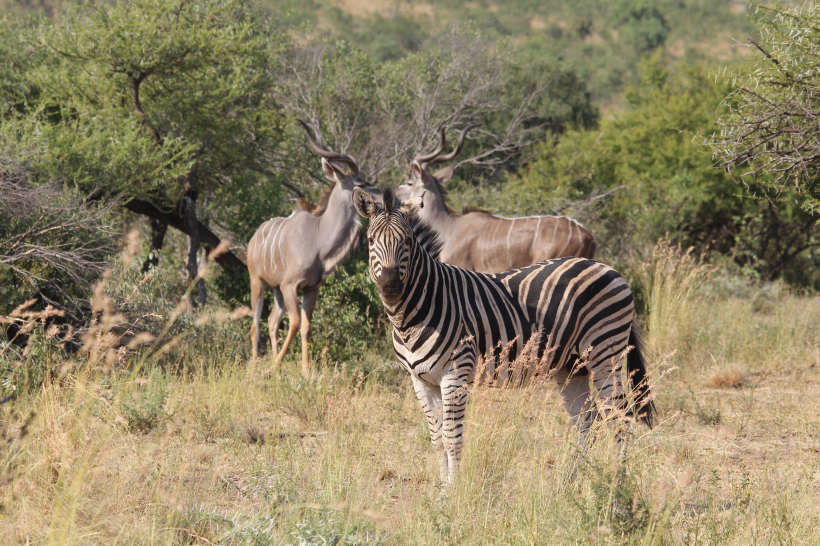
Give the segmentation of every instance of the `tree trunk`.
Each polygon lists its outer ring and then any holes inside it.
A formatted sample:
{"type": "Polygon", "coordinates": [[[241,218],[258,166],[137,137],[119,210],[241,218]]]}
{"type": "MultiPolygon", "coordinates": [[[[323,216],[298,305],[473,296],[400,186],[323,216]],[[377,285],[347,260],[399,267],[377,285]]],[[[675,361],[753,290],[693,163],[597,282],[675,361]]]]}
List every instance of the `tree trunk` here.
{"type": "Polygon", "coordinates": [[[150,218],[151,231],[152,233],[151,244],[148,256],[144,262],[142,269],[142,272],[147,272],[150,268],[158,266],[160,254],[163,247],[165,235],[167,231],[168,225],[155,218],[150,218]]]}
{"type": "MultiPolygon", "coordinates": [[[[197,191],[194,173],[189,173],[186,178],[183,195],[181,202],[181,215],[184,218],[188,228],[188,234],[189,244],[186,268],[189,279],[194,280],[197,276],[198,272],[197,255],[200,248],[200,244],[199,223],[196,216],[196,207],[197,191]]],[[[196,307],[201,307],[205,305],[207,296],[204,281],[201,277],[196,283],[197,289],[196,307]]]]}
{"type": "MultiPolygon", "coordinates": [[[[154,203],[138,199],[131,199],[124,205],[127,210],[155,219],[188,235],[189,231],[188,225],[180,215],[172,212],[167,212],[154,203]]],[[[231,250],[226,250],[214,259],[215,261],[234,277],[238,280],[247,285],[247,267],[231,250]]],[[[220,244],[220,238],[199,222],[198,227],[202,245],[208,250],[215,248],[220,244]]],[[[182,205],[180,201],[177,208],[181,209],[182,205]]]]}
{"type": "MultiPolygon", "coordinates": [[[[209,250],[203,246],[200,259],[199,266],[200,271],[204,270],[207,266],[209,250]]],[[[210,229],[210,219],[211,218],[207,217],[199,222],[200,229],[202,225],[206,229],[210,229]]],[[[206,194],[204,205],[206,211],[211,200],[211,196],[206,194]]]]}

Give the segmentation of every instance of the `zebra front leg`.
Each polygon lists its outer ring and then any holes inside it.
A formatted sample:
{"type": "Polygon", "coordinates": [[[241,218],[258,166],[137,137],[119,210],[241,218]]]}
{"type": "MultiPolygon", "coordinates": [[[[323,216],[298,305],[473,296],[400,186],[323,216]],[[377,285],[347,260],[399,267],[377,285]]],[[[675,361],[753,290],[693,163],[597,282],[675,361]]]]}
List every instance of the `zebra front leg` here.
{"type": "Polygon", "coordinates": [[[571,455],[573,462],[570,472],[567,476],[568,483],[574,483],[578,475],[577,459],[583,457],[589,445],[588,433],[598,414],[591,391],[589,383],[589,374],[579,375],[570,375],[570,371],[565,368],[556,372],[553,377],[558,385],[564,406],[568,413],[576,435],[577,449],[571,455]]]}
{"type": "Polygon", "coordinates": [[[448,457],[442,441],[442,398],[441,389],[437,386],[426,383],[419,378],[415,374],[411,374],[411,377],[417,398],[427,419],[432,446],[439,456],[441,478],[442,482],[446,482],[448,475],[448,457]]]}
{"type": "Polygon", "coordinates": [[[443,403],[443,437],[448,460],[448,472],[446,484],[451,486],[454,482],[456,472],[459,465],[463,446],[463,422],[466,410],[467,390],[474,368],[474,360],[465,358],[453,363],[445,370],[440,383],[443,403]]]}

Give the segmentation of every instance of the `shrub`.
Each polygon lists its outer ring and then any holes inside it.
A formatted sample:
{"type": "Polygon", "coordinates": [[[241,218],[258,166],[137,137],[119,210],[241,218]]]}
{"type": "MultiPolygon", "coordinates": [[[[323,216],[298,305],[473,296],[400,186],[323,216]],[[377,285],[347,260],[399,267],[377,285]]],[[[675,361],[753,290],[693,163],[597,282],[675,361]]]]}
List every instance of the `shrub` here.
{"type": "Polygon", "coordinates": [[[328,278],[320,293],[312,325],[312,356],[314,360],[320,357],[332,362],[351,361],[369,353],[382,355],[389,354],[391,346],[388,339],[389,323],[383,309],[376,285],[369,278],[367,262],[351,258],[336,270],[335,274],[328,278]]]}

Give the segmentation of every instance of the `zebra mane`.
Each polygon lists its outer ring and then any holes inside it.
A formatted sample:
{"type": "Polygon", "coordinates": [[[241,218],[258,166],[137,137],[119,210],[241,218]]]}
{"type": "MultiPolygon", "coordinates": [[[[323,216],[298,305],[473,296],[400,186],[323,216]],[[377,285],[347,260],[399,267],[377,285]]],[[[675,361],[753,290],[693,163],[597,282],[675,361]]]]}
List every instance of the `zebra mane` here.
{"type": "Polygon", "coordinates": [[[433,260],[439,261],[440,254],[443,244],[439,237],[438,233],[432,228],[430,224],[424,221],[417,215],[407,219],[408,223],[412,230],[418,243],[433,260]]]}
{"type": "Polygon", "coordinates": [[[393,188],[389,187],[382,188],[383,204],[385,212],[389,215],[394,209],[398,209],[399,205],[393,191],[393,188]]]}

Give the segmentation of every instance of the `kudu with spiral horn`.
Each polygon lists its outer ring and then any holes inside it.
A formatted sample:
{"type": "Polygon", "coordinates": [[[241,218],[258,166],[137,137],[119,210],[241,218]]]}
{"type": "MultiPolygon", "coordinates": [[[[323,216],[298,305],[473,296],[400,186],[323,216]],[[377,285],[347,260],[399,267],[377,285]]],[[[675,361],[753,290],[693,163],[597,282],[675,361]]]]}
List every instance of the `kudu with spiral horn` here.
{"type": "Polygon", "coordinates": [[[318,215],[299,207],[287,218],[274,218],[263,223],[250,240],[247,250],[247,264],[250,275],[252,316],[253,320],[251,329],[252,357],[256,363],[260,334],[259,325],[266,287],[272,288],[274,293],[273,308],[268,320],[273,354],[276,355],[272,368],[282,361],[297,331],[301,329],[302,349],[302,373],[307,376],[309,372],[309,347],[311,319],[320,288],[325,280],[357,242],[358,222],[352,199],[353,188],[362,188],[375,197],[380,197],[380,192],[363,179],[358,162],[350,155],[328,151],[323,145],[319,131],[314,126],[299,120],[306,131],[309,144],[321,158],[323,175],[333,184],[325,209],[318,215]],[[289,328],[282,347],[278,352],[277,333],[286,311],[289,319],[289,328]],[[341,170],[340,164],[348,166],[348,175],[341,170]],[[299,291],[302,295],[300,310],[299,291]]]}
{"type": "Polygon", "coordinates": [[[445,147],[446,127],[441,127],[439,143],[432,153],[416,157],[412,162],[408,180],[394,191],[401,202],[423,196],[424,206],[419,212],[419,217],[435,231],[443,245],[439,258],[442,262],[482,273],[498,273],[523,267],[546,260],[569,256],[593,258],[596,246],[593,235],[578,222],[568,217],[550,216],[534,216],[518,218],[503,218],[481,210],[459,215],[445,203],[446,191],[443,186],[452,176],[456,168],[462,164],[472,162],[475,158],[468,159],[430,174],[428,168],[454,159],[462,149],[467,132],[478,126],[470,125],[461,131],[456,147],[450,154],[441,155],[445,147]]]}

